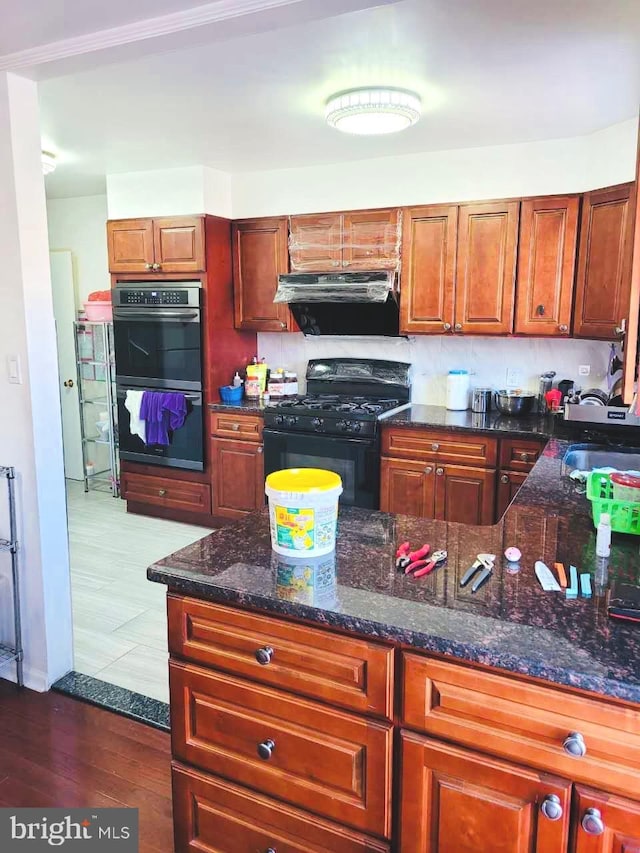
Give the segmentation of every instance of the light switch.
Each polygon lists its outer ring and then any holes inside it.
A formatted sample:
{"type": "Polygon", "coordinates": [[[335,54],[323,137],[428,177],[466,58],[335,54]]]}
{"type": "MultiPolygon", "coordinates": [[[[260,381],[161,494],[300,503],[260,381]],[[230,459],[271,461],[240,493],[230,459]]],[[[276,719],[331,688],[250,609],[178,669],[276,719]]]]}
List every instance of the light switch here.
{"type": "Polygon", "coordinates": [[[8,356],[7,359],[8,381],[14,384],[22,384],[22,379],[20,357],[18,356],[8,356]]]}

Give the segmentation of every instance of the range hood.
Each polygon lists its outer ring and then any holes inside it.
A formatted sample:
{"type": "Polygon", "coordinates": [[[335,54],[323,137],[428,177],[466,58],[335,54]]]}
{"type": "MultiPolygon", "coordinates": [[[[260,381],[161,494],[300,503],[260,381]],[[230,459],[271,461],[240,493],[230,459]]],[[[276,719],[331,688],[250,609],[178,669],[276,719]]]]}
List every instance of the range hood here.
{"type": "Polygon", "coordinates": [[[397,336],[399,332],[399,310],[395,274],[390,271],[366,272],[312,273],[292,273],[279,276],[277,290],[274,302],[288,303],[296,321],[304,335],[376,335],[397,336]]]}

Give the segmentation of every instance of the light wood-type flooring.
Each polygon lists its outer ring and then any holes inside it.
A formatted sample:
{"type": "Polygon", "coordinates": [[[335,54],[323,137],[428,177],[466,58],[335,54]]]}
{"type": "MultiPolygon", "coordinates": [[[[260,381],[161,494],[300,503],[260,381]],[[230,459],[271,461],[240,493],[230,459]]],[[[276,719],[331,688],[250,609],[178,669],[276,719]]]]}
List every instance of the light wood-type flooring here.
{"type": "Polygon", "coordinates": [[[166,587],[147,581],[146,570],[149,564],[208,534],[208,529],[126,513],[126,503],[102,491],[84,492],[82,483],[67,481],[74,642],[74,670],[168,703],[167,627],[166,622],[166,587]]]}

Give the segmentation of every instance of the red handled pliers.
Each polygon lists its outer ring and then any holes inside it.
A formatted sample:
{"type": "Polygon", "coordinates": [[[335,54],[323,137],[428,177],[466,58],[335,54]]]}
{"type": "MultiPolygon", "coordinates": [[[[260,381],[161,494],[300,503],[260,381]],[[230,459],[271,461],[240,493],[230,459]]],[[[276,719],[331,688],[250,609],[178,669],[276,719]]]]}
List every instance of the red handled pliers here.
{"type": "Polygon", "coordinates": [[[443,550],[438,550],[433,553],[430,561],[422,560],[415,564],[416,571],[415,569],[413,576],[414,578],[418,578],[428,574],[441,563],[447,559],[447,551],[443,550]]]}

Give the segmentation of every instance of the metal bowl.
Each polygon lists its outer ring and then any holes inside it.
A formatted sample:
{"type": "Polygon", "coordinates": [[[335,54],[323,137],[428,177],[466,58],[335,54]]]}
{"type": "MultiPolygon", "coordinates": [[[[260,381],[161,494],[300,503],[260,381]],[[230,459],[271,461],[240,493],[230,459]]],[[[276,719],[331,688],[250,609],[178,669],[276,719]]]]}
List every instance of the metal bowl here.
{"type": "Polygon", "coordinates": [[[529,414],[532,410],[536,398],[534,394],[530,393],[522,393],[505,390],[497,390],[494,395],[494,399],[496,407],[503,415],[512,416],[523,416],[529,414]]]}

